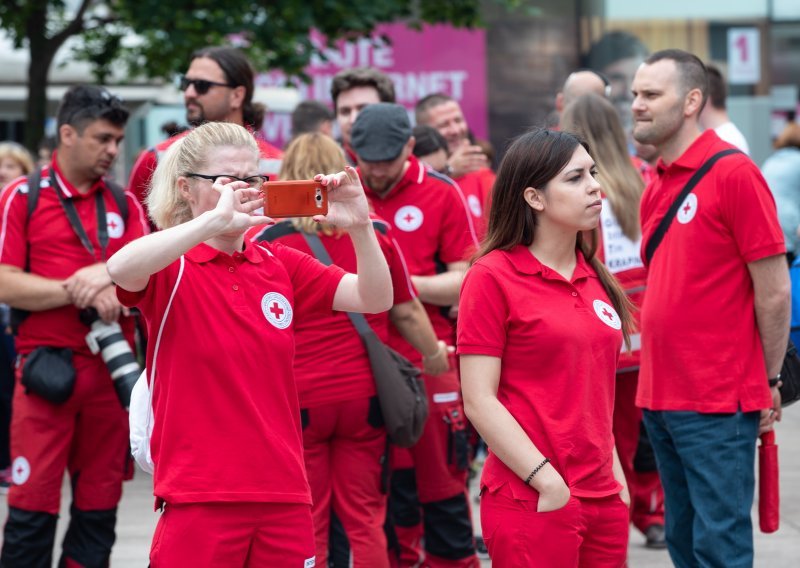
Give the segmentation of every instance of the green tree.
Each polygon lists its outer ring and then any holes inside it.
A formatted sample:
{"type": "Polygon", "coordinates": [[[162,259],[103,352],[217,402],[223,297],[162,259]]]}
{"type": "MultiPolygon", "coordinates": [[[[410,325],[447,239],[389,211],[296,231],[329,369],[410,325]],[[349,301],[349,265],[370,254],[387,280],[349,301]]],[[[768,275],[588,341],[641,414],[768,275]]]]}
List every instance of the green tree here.
{"type": "MultiPolygon", "coordinates": [[[[416,27],[424,23],[450,23],[461,28],[480,25],[480,0],[97,0],[3,0],[0,4],[0,28],[8,33],[17,47],[29,49],[31,58],[28,74],[28,96],[26,114],[25,145],[33,151],[44,133],[48,75],[57,51],[72,37],[81,38],[73,49],[75,56],[92,63],[96,80],[104,81],[113,66],[123,65],[129,76],[166,77],[185,68],[190,53],[199,47],[230,42],[233,38],[243,46],[258,69],[282,69],[289,75],[299,75],[317,49],[309,39],[309,29],[316,28],[332,42],[339,38],[354,39],[368,35],[380,24],[403,20],[416,27]]],[[[517,4],[516,0],[494,0],[506,4],[517,4]]]]}

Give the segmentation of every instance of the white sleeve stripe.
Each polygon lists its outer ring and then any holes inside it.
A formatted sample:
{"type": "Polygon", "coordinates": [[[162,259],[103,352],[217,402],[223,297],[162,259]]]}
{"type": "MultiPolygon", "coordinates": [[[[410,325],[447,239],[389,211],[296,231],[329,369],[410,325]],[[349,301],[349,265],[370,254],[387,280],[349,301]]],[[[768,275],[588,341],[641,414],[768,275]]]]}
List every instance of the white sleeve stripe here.
{"type": "Polygon", "coordinates": [[[453,181],[452,184],[458,194],[465,212],[469,227],[471,237],[475,246],[478,247],[480,243],[475,229],[472,217],[466,198],[457,182],[453,181]]]}
{"type": "Polygon", "coordinates": [[[129,191],[125,191],[125,195],[129,200],[133,202],[135,207],[137,208],[140,213],[140,222],[143,230],[143,234],[147,234],[151,231],[147,220],[147,216],[145,212],[141,202],[137,199],[133,193],[129,191]]]}
{"type": "MultiPolygon", "coordinates": [[[[56,181],[65,197],[70,198],[74,197],[72,193],[63,181],[60,175],[56,171],[55,176],[56,181]]],[[[54,189],[55,192],[55,188],[54,189]]]]}
{"type": "Polygon", "coordinates": [[[268,226],[263,228],[252,236],[249,240],[252,242],[256,243],[260,242],[260,238],[265,232],[269,227],[268,226]]]}
{"type": "Polygon", "coordinates": [[[157,355],[159,350],[161,341],[167,318],[171,309],[172,304],[175,297],[184,272],[185,262],[184,255],[181,255],[179,271],[169,299],[163,315],[157,336],[150,369],[150,382],[149,386],[150,398],[150,409],[148,414],[147,427],[149,428],[152,412],[152,394],[154,390],[154,379],[156,372],[157,355]]]}
{"type": "Polygon", "coordinates": [[[0,229],[0,263],[3,263],[3,253],[5,249],[6,230],[8,225],[8,216],[12,201],[19,195],[19,184],[11,191],[13,191],[6,203],[2,217],[2,223],[0,229]]]}
{"type": "Polygon", "coordinates": [[[131,178],[133,177],[133,173],[141,166],[141,164],[147,155],[152,153],[154,155],[158,158],[158,155],[155,147],[153,147],[141,152],[137,158],[132,168],[131,173],[131,178]]]}

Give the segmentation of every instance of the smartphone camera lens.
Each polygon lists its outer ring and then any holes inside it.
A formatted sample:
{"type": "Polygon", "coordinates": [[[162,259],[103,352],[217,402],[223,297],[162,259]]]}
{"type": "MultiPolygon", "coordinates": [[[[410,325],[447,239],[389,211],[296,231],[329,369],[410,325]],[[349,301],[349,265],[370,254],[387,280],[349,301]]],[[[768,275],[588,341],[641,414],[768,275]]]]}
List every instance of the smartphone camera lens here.
{"type": "Polygon", "coordinates": [[[321,202],[322,200],[322,196],[319,194],[317,194],[315,198],[317,202],[321,202]]]}

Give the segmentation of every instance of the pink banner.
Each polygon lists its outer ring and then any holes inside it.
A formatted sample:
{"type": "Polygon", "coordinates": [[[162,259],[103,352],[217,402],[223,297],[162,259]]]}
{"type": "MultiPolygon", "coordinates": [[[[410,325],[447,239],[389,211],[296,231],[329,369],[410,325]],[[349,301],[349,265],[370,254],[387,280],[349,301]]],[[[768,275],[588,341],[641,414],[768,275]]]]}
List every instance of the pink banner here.
{"type": "MultiPolygon", "coordinates": [[[[375,40],[363,39],[354,43],[338,42],[336,48],[324,50],[327,61],[317,56],[305,70],[312,80],[310,84],[298,83],[301,99],[320,100],[332,106],[330,95],[330,84],[333,76],[340,70],[352,67],[367,66],[377,68],[391,77],[395,85],[397,102],[411,110],[419,99],[433,92],[444,92],[459,101],[471,130],[477,137],[486,138],[488,133],[487,114],[487,93],[485,59],[485,31],[457,29],[444,25],[426,26],[420,31],[410,29],[402,24],[392,24],[379,27],[374,36],[375,40]],[[388,45],[379,39],[382,34],[391,39],[388,45]]],[[[288,114],[272,113],[266,119],[263,130],[266,139],[278,145],[283,145],[290,137],[290,118],[288,114]]],[[[256,82],[260,86],[285,86],[285,76],[279,72],[260,74],[256,82]]],[[[313,35],[314,41],[319,45],[325,45],[318,35],[313,35]]]]}

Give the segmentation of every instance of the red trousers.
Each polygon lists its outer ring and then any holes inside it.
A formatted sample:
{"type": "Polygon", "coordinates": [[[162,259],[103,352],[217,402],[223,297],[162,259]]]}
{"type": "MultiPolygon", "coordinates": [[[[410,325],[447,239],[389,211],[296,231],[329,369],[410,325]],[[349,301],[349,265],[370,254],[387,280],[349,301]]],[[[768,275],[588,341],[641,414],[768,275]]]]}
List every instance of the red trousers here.
{"type": "Polygon", "coordinates": [[[311,568],[315,567],[312,523],[310,505],[285,503],[200,503],[196,504],[166,505],[155,532],[150,554],[151,568],[170,568],[188,566],[195,568],[241,568],[284,567],[311,568]]]}
{"type": "Polygon", "coordinates": [[[100,356],[87,356],[76,353],[73,358],[77,376],[74,390],[70,398],[62,404],[55,405],[34,394],[26,394],[20,382],[22,363],[17,367],[11,428],[11,451],[13,484],[8,495],[8,505],[21,509],[55,514],[59,512],[64,471],[68,469],[73,481],[73,506],[83,511],[115,509],[121,496],[122,482],[130,466],[128,416],[118,400],[109,372],[100,356]]]}
{"type": "Polygon", "coordinates": [[[317,566],[327,566],[331,508],[335,512],[342,524],[350,545],[353,568],[389,568],[386,538],[383,527],[386,515],[386,496],[382,488],[383,461],[386,457],[386,431],[377,420],[377,398],[341,402],[304,410],[303,434],[305,463],[313,500],[312,512],[314,525],[317,566]]]}
{"type": "Polygon", "coordinates": [[[436,501],[451,497],[463,491],[466,483],[467,467],[466,460],[459,464],[459,460],[465,460],[466,456],[458,455],[463,451],[467,451],[468,447],[460,448],[455,446],[462,441],[468,443],[467,421],[463,409],[459,380],[454,369],[436,377],[424,375],[424,381],[429,404],[429,415],[421,438],[413,447],[407,450],[392,446],[392,466],[395,470],[414,467],[420,503],[436,501]]]}
{"type": "Polygon", "coordinates": [[[638,379],[638,370],[617,375],[613,421],[613,431],[621,464],[631,494],[631,521],[642,533],[653,524],[664,524],[664,495],[659,476],[654,463],[647,467],[648,472],[634,466],[634,461],[639,445],[642,426],[642,410],[634,405],[638,379]]]}
{"type": "Polygon", "coordinates": [[[531,492],[531,500],[515,499],[506,483],[493,493],[483,489],[481,497],[481,520],[484,538],[494,568],[620,568],[625,564],[629,534],[629,511],[618,495],[595,499],[571,497],[564,507],[553,512],[537,513],[538,494],[531,492]]]}
{"type": "MultiPolygon", "coordinates": [[[[420,546],[424,534],[425,549],[423,566],[431,568],[477,567],[478,561],[474,553],[471,518],[466,482],[468,466],[469,429],[463,407],[455,357],[451,355],[451,370],[436,377],[425,375],[424,379],[430,410],[423,434],[418,443],[408,450],[392,447],[392,470],[414,469],[419,504],[422,512],[422,522],[411,524],[395,517],[395,529],[401,549],[400,566],[417,566],[423,556],[420,546]]],[[[409,504],[394,504],[402,508],[409,504]]]]}

